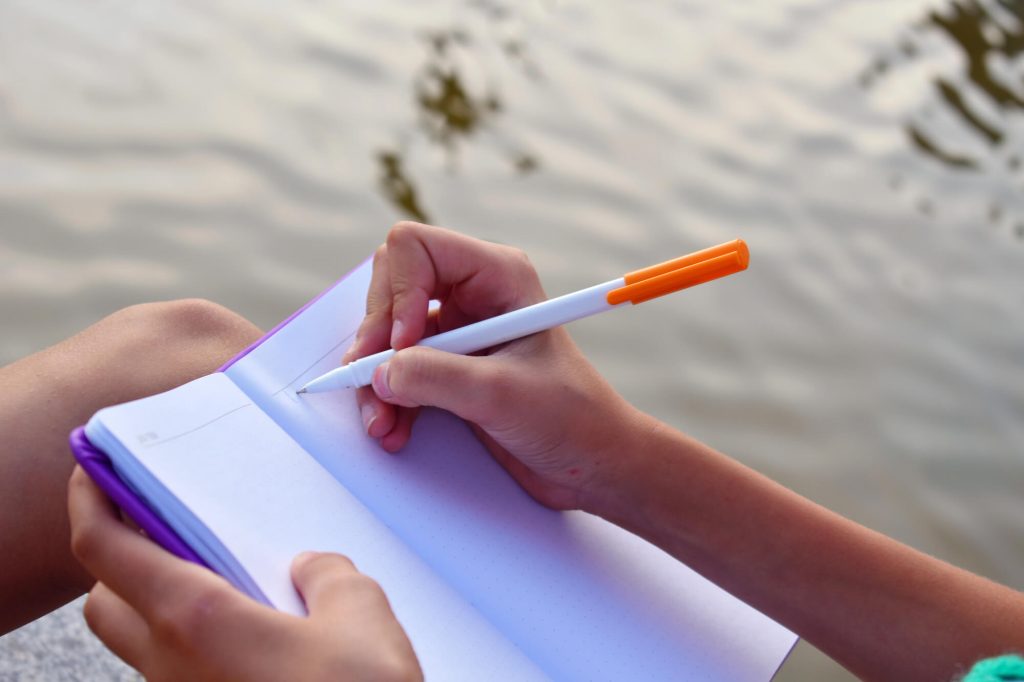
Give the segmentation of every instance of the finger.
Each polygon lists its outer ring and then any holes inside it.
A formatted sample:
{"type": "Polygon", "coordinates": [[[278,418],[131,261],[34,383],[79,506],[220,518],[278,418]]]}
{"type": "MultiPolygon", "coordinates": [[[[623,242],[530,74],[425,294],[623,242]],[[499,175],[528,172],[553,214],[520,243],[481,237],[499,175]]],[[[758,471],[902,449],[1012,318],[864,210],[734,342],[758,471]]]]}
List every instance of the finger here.
{"type": "MultiPolygon", "coordinates": [[[[365,423],[368,418],[372,421],[372,425],[367,427],[367,434],[378,439],[383,450],[392,453],[397,452],[405,446],[411,434],[412,427],[419,413],[418,408],[400,408],[380,400],[374,392],[371,385],[357,390],[367,393],[365,400],[374,402],[375,413],[371,414],[364,410],[362,416],[365,423]]],[[[436,334],[438,330],[438,312],[434,310],[428,314],[425,337],[436,334]]]]}
{"type": "Polygon", "coordinates": [[[395,406],[380,400],[369,386],[356,389],[357,395],[357,402],[365,431],[370,437],[379,439],[389,433],[394,427],[397,418],[395,406]]]}
{"type": "MultiPolygon", "coordinates": [[[[391,308],[392,298],[386,246],[382,245],[375,251],[371,281],[367,295],[366,314],[356,335],[356,340],[346,353],[342,360],[343,365],[361,357],[386,349],[389,340],[391,327],[391,308]]],[[[381,401],[367,387],[356,390],[356,400],[365,432],[373,438],[380,438],[391,430],[395,422],[395,407],[381,401]]]]}
{"type": "Polygon", "coordinates": [[[387,238],[387,246],[393,298],[391,347],[404,348],[417,342],[424,334],[428,302],[432,297],[441,300],[443,304],[453,302],[471,317],[481,319],[539,300],[543,295],[535,272],[522,252],[503,246],[482,241],[441,228],[404,221],[392,229],[387,238]]]}
{"type": "Polygon", "coordinates": [[[144,619],[128,604],[102,583],[97,583],[89,594],[83,609],[84,618],[91,631],[113,652],[126,663],[136,669],[140,669],[150,645],[150,630],[144,619]]]}
{"type": "Polygon", "coordinates": [[[162,603],[186,598],[198,586],[205,586],[212,581],[230,590],[224,581],[206,569],[173,556],[148,539],[120,523],[113,505],[80,467],[76,467],[69,483],[69,515],[71,523],[73,553],[90,573],[116,593],[148,620],[162,603]]]}
{"type": "MultiPolygon", "coordinates": [[[[240,671],[239,678],[253,678],[279,660],[275,653],[290,640],[289,617],[250,599],[230,586],[225,580],[206,569],[177,558],[118,522],[114,510],[103,494],[80,468],[76,468],[69,486],[69,512],[71,520],[73,550],[81,563],[135,612],[148,626],[154,646],[183,647],[217,669],[240,671]]],[[[122,639],[127,656],[136,656],[136,651],[126,637],[122,639]]]]}
{"type": "Polygon", "coordinates": [[[419,411],[419,407],[404,407],[396,409],[397,417],[393,428],[386,434],[380,438],[380,444],[383,449],[389,453],[393,453],[397,452],[405,446],[411,435],[413,425],[418,415],[419,411]]]}
{"type": "Polygon", "coordinates": [[[349,558],[332,553],[306,552],[296,557],[292,565],[292,580],[304,601],[311,618],[317,619],[326,618],[343,622],[352,617],[357,622],[365,622],[363,614],[353,613],[374,599],[381,600],[382,606],[388,607],[378,584],[367,576],[359,572],[349,558]]]}
{"type": "Polygon", "coordinates": [[[388,362],[378,367],[374,374],[372,386],[377,396],[386,402],[406,407],[427,406],[439,407],[486,428],[496,426],[508,402],[515,399],[517,388],[513,371],[489,357],[466,356],[448,353],[427,347],[419,346],[400,351],[388,362]]]}
{"type": "Polygon", "coordinates": [[[392,348],[403,348],[415,343],[424,337],[430,299],[438,278],[433,261],[421,240],[416,236],[418,231],[405,230],[400,225],[389,233],[388,242],[396,260],[391,272],[392,308],[392,325],[390,344],[392,348]]]}
{"type": "Polygon", "coordinates": [[[415,652],[396,618],[382,589],[374,580],[356,570],[348,559],[339,555],[308,552],[296,557],[292,567],[293,581],[306,603],[310,621],[317,623],[353,648],[360,650],[366,647],[382,647],[393,652],[400,652],[403,659],[415,662],[415,652]]]}
{"type": "Polygon", "coordinates": [[[366,314],[356,333],[356,339],[343,358],[342,364],[388,348],[392,324],[392,296],[388,247],[382,244],[374,253],[372,274],[366,300],[366,314]]]}

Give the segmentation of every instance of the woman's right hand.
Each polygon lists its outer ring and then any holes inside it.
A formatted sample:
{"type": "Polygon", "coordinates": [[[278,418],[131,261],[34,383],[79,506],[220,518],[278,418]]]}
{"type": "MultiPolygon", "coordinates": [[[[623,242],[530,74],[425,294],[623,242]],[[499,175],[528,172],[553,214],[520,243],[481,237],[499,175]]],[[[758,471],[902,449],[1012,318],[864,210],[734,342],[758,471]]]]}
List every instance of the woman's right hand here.
{"type": "Polygon", "coordinates": [[[393,347],[399,352],[375,372],[372,386],[357,391],[365,428],[389,453],[401,449],[408,440],[419,406],[437,406],[467,420],[498,462],[539,502],[556,509],[582,508],[599,513],[601,505],[613,496],[618,469],[636,452],[633,435],[644,431],[646,418],[618,395],[587,361],[562,327],[503,344],[481,355],[457,355],[425,347],[413,347],[421,338],[533,304],[546,298],[534,268],[522,251],[468,237],[442,228],[407,222],[396,225],[375,255],[366,316],[347,355],[346,362],[393,347]],[[430,299],[441,301],[438,311],[427,313],[430,299]]]}

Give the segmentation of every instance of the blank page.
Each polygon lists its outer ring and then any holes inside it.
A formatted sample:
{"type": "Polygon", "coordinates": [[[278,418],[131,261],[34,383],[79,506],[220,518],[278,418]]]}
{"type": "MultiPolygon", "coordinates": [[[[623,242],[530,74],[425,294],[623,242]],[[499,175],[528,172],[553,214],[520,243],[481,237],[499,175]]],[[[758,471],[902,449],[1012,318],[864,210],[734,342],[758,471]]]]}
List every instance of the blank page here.
{"type": "Polygon", "coordinates": [[[288,575],[291,559],[304,550],[335,551],[350,557],[358,568],[381,583],[400,621],[408,632],[429,680],[544,679],[543,673],[534,665],[326,471],[223,374],[212,374],[166,393],[100,411],[87,426],[89,437],[106,442],[112,436],[196,516],[190,523],[202,523],[238,561],[273,606],[298,615],[305,611],[288,575]]]}
{"type": "Polygon", "coordinates": [[[464,423],[447,413],[424,410],[408,447],[399,455],[388,455],[364,434],[352,391],[295,396],[295,389],[338,364],[364,314],[364,300],[370,269],[367,263],[313,304],[228,371],[245,390],[344,485],[548,673],[558,679],[623,680],[769,680],[796,640],[793,634],[644,541],[596,517],[577,512],[556,514],[529,498],[493,460],[464,423]]]}

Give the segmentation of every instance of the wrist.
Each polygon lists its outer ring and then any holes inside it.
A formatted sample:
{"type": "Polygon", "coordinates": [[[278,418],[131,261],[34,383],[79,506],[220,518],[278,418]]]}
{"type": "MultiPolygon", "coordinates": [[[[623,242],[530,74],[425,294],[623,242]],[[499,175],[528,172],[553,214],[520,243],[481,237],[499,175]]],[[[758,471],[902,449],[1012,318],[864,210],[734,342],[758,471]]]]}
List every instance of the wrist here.
{"type": "Polygon", "coordinates": [[[695,492],[714,487],[709,479],[715,479],[725,458],[708,447],[647,414],[633,408],[631,413],[625,415],[628,424],[610,456],[614,464],[605,468],[598,484],[582,509],[605,519],[666,549],[684,544],[693,548],[706,540],[704,533],[714,532],[714,514],[710,513],[701,494],[695,492]],[[687,523],[681,524],[680,519],[687,519],[687,523]]]}
{"type": "Polygon", "coordinates": [[[641,506],[644,500],[651,492],[649,488],[651,461],[657,451],[655,444],[660,430],[666,428],[661,422],[623,401],[624,409],[619,410],[612,431],[616,437],[603,440],[600,465],[581,500],[581,510],[597,515],[621,526],[632,527],[635,523],[634,517],[642,514],[641,506]]]}

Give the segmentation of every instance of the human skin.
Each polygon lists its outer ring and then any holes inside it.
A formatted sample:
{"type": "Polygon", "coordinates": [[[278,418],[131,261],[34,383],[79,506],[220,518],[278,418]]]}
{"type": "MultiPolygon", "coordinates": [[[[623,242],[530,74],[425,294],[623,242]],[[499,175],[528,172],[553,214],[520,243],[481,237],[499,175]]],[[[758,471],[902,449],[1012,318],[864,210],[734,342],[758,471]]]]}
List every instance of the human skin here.
{"type": "Polygon", "coordinates": [[[292,564],[292,579],[307,608],[309,617],[292,616],[253,601],[210,570],[174,557],[120,522],[114,507],[81,468],[76,468],[69,485],[69,506],[74,554],[98,580],[83,608],[88,625],[111,650],[153,682],[243,680],[254,682],[292,680],[299,682],[361,681],[372,682],[421,682],[422,676],[414,651],[377,582],[358,572],[347,558],[334,554],[310,553],[299,555],[292,564]]]}
{"type": "Polygon", "coordinates": [[[100,408],[164,391],[208,373],[260,336],[260,330],[237,314],[207,301],[193,299],[135,305],[114,313],[71,338],[0,369],[0,383],[7,398],[0,402],[0,542],[3,569],[0,574],[0,634],[13,629],[84,593],[94,582],[71,555],[66,501],[67,482],[75,464],[68,446],[68,434],[100,408]]]}
{"type": "Polygon", "coordinates": [[[395,227],[376,254],[365,319],[345,360],[352,360],[393,346],[399,352],[375,372],[372,386],[358,391],[358,402],[366,430],[388,452],[398,452],[408,440],[419,406],[437,406],[465,418],[499,463],[538,501],[554,509],[579,509],[597,514],[648,540],[809,641],[859,677],[871,680],[950,680],[980,658],[1024,648],[1024,594],[955,567],[837,515],[628,405],[596,372],[561,328],[505,344],[485,355],[461,356],[412,345],[425,336],[534,303],[545,297],[534,269],[522,252],[425,225],[404,222],[395,227]],[[442,302],[438,314],[427,313],[430,299],[442,302]]]}
{"type": "Polygon", "coordinates": [[[416,657],[378,585],[338,555],[312,555],[297,558],[292,577],[310,612],[309,618],[292,618],[255,602],[209,571],[174,557],[122,523],[112,505],[80,468],[75,468],[67,442],[68,433],[102,407],[164,391],[208,373],[260,337],[260,330],[229,310],[204,300],[185,300],[134,306],[113,314],[66,341],[0,369],[1,384],[22,400],[0,403],[0,431],[5,435],[0,456],[0,547],[5,566],[0,575],[0,625],[6,632],[91,589],[84,610],[88,625],[112,651],[152,680],[216,680],[229,679],[318,681],[340,679],[404,682],[422,679],[416,657]]]}

